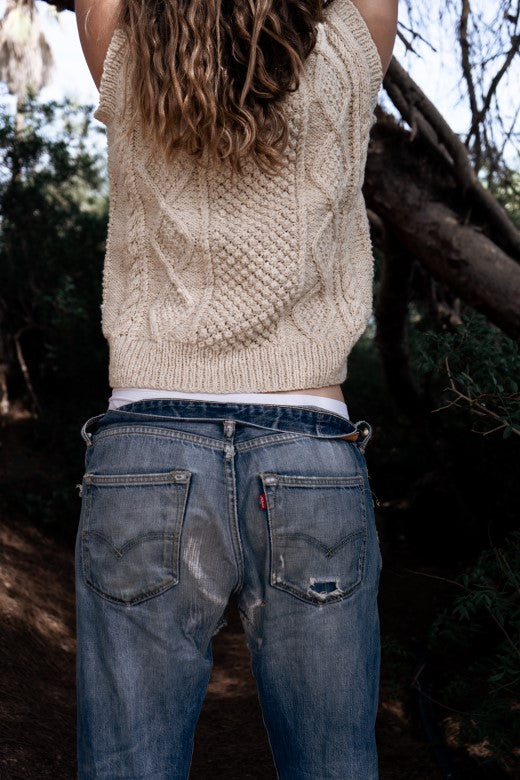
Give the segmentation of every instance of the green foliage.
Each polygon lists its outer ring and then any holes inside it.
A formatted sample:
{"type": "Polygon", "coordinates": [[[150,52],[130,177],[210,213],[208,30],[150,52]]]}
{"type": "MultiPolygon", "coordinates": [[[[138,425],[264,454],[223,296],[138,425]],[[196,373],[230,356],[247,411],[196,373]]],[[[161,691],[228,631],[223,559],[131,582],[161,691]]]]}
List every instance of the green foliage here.
{"type": "Polygon", "coordinates": [[[108,350],[101,331],[100,302],[108,211],[105,159],[93,142],[91,107],[76,106],[69,100],[39,104],[35,98],[27,98],[21,121],[12,117],[4,106],[0,111],[0,307],[0,360],[8,364],[8,386],[10,399],[21,399],[28,408],[34,401],[20,363],[25,363],[41,413],[31,426],[31,440],[20,459],[26,458],[29,473],[34,456],[49,469],[28,487],[9,479],[0,494],[3,507],[42,526],[54,524],[54,530],[73,529],[69,519],[77,515],[78,496],[75,486],[81,473],[84,444],[78,432],[84,419],[106,407],[108,350]]]}
{"type": "Polygon", "coordinates": [[[22,381],[17,378],[13,342],[18,339],[38,395],[53,395],[59,384],[79,389],[85,380],[85,364],[96,362],[101,349],[99,306],[100,284],[107,216],[107,199],[104,193],[103,160],[90,147],[90,115],[86,107],[76,107],[68,100],[40,105],[31,97],[25,104],[22,131],[16,129],[14,119],[4,107],[0,111],[0,264],[3,282],[0,297],[4,337],[10,345],[11,382],[22,381]]]}
{"type": "Polygon", "coordinates": [[[410,331],[410,344],[414,370],[419,377],[444,381],[441,392],[446,404],[461,405],[469,410],[474,417],[485,423],[485,429],[481,425],[479,430],[501,430],[504,438],[509,437],[513,431],[520,433],[520,349],[518,344],[489,322],[483,315],[469,308],[461,316],[461,323],[443,331],[423,330],[417,326],[410,331]]]}
{"type": "Polygon", "coordinates": [[[428,637],[430,648],[436,655],[436,667],[450,670],[441,681],[436,698],[445,706],[460,711],[459,741],[466,743],[485,743],[489,753],[487,761],[508,769],[513,759],[513,753],[520,745],[520,531],[516,529],[506,536],[501,546],[484,550],[471,567],[456,579],[460,592],[447,607],[442,610],[430,628],[428,637]]]}
{"type": "MultiPolygon", "coordinates": [[[[488,176],[491,180],[489,187],[491,193],[505,209],[518,229],[520,229],[520,171],[507,167],[503,166],[499,177],[488,176]]],[[[484,173],[489,175],[489,168],[484,168],[484,173]]]]}

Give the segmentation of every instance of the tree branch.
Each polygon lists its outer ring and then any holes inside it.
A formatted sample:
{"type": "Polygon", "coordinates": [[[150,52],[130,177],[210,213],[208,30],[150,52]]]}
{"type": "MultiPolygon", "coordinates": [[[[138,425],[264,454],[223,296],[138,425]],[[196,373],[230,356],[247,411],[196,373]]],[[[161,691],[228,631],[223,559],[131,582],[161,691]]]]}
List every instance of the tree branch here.
{"type": "Polygon", "coordinates": [[[483,120],[490,106],[492,98],[496,92],[498,86],[520,48],[520,35],[515,35],[512,40],[512,45],[500,70],[495,74],[488,91],[484,99],[482,108],[473,114],[472,123],[466,137],[466,146],[469,142],[470,137],[478,132],[478,127],[483,120]]]}
{"type": "Polygon", "coordinates": [[[53,5],[60,11],[67,10],[74,11],[74,0],[45,0],[48,4],[53,5]]]}
{"type": "Polygon", "coordinates": [[[460,139],[452,130],[444,118],[394,56],[391,61],[383,82],[385,88],[391,100],[411,127],[415,127],[428,143],[437,156],[449,161],[452,172],[463,196],[483,211],[491,225],[496,243],[500,246],[516,260],[520,262],[520,233],[505,210],[489,191],[483,187],[474,170],[466,148],[460,139]]]}
{"type": "Polygon", "coordinates": [[[384,244],[384,258],[380,278],[379,292],[375,310],[376,324],[376,341],[388,387],[398,407],[412,420],[423,419],[426,411],[426,405],[415,384],[410,369],[408,346],[408,303],[410,282],[413,264],[413,258],[401,249],[389,229],[385,227],[384,244]]]}
{"type": "MultiPolygon", "coordinates": [[[[470,60],[470,45],[467,33],[470,10],[469,0],[462,0],[461,15],[459,26],[459,42],[461,49],[461,64],[463,76],[467,84],[470,107],[472,118],[472,131],[475,127],[477,157],[480,159],[481,148],[478,119],[479,113],[472,70],[470,60]]],[[[466,148],[472,134],[471,130],[466,139],[466,148]]]]}
{"type": "Polygon", "coordinates": [[[467,222],[465,215],[460,215],[450,203],[459,205],[459,199],[448,174],[443,171],[438,172],[436,162],[429,160],[424,151],[411,148],[408,133],[396,124],[392,117],[385,116],[373,126],[363,189],[368,208],[376,212],[400,242],[402,250],[418,260],[436,278],[467,303],[484,314],[513,338],[520,338],[520,266],[486,235],[481,227],[467,222]]]}
{"type": "Polygon", "coordinates": [[[30,375],[29,370],[24,357],[21,345],[20,337],[23,329],[15,333],[13,339],[14,337],[15,348],[18,361],[32,403],[35,416],[38,416],[41,412],[41,407],[33,386],[30,375]]]}

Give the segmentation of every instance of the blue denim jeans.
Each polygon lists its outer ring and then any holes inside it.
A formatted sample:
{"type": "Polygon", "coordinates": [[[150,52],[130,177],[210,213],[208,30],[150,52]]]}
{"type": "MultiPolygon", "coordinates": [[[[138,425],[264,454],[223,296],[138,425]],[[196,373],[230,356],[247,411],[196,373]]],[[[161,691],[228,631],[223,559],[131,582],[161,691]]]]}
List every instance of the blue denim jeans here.
{"type": "Polygon", "coordinates": [[[380,642],[377,594],[382,562],[364,453],[372,428],[365,420],[354,423],[327,411],[279,405],[256,405],[174,399],[135,402],[86,420],[81,432],[86,444],[81,510],[75,550],[77,638],[78,762],[80,780],[183,780],[189,776],[195,729],[212,669],[212,636],[219,630],[230,595],[236,595],[264,721],[278,777],[284,780],[376,780],[378,772],[375,726],[379,692],[380,642]]]}

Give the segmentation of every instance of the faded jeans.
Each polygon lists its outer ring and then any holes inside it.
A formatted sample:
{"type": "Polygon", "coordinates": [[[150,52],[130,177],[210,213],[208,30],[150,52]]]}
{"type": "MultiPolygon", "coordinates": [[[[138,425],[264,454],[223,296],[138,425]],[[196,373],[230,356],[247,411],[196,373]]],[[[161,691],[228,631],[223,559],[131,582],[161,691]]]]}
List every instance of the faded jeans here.
{"type": "Polygon", "coordinates": [[[134,402],[88,419],[80,430],[86,445],[80,517],[75,550],[77,639],[78,764],[80,780],[183,780],[189,776],[195,729],[212,669],[212,638],[222,625],[229,596],[236,594],[264,722],[278,777],[282,780],[377,780],[378,768],[375,728],[379,692],[380,640],[377,595],[382,562],[364,450],[372,431],[366,420],[354,423],[331,412],[279,405],[256,405],[175,399],[134,402]]]}

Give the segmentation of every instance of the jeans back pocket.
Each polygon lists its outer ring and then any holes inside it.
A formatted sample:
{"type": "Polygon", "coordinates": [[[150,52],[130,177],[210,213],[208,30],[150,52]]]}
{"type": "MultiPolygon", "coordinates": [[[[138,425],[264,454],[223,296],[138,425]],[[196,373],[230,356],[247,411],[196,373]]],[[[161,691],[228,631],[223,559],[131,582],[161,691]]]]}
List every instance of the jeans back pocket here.
{"type": "Polygon", "coordinates": [[[287,475],[269,472],[260,475],[266,497],[271,551],[270,574],[272,586],[288,592],[305,601],[320,605],[338,601],[351,594],[361,586],[364,575],[367,538],[367,516],[364,478],[362,474],[347,476],[313,476],[287,475]]]}
{"type": "Polygon", "coordinates": [[[114,602],[130,605],[160,593],[178,583],[181,533],[192,472],[178,469],[159,473],[114,475],[86,473],[83,478],[80,526],[83,575],[86,583],[100,595],[114,602]]]}

